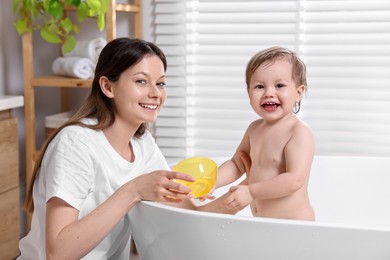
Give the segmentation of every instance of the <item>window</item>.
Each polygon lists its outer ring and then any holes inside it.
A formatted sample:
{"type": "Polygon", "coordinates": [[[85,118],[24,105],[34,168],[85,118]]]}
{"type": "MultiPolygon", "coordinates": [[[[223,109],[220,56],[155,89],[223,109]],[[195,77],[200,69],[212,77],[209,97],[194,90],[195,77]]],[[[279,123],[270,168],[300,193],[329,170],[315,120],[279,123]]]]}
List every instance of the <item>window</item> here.
{"type": "Polygon", "coordinates": [[[197,1],[155,0],[156,42],[168,56],[168,99],[156,123],[156,140],[169,162],[185,157],[196,156],[232,156],[250,122],[258,117],[249,106],[244,75],[246,64],[255,53],[270,46],[279,45],[295,50],[306,63],[308,71],[308,91],[303,99],[300,115],[312,128],[316,139],[316,154],[327,155],[347,155],[386,156],[390,154],[390,2],[386,0],[379,1],[347,0],[243,1],[201,0],[197,1]]]}

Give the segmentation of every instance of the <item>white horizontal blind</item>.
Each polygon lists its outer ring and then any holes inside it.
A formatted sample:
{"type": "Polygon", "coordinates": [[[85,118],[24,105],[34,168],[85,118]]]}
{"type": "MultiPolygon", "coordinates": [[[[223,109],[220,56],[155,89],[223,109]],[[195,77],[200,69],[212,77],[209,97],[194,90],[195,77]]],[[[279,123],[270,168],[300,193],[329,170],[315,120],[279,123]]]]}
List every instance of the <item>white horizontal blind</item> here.
{"type": "Polygon", "coordinates": [[[168,95],[164,106],[155,125],[155,134],[157,143],[166,157],[168,161],[177,161],[178,159],[186,156],[187,136],[186,117],[186,101],[187,97],[186,88],[186,54],[186,31],[187,23],[186,18],[187,14],[185,1],[177,0],[155,0],[155,20],[154,18],[156,39],[155,42],[164,52],[167,57],[168,66],[167,73],[167,91],[168,95]]]}
{"type": "Polygon", "coordinates": [[[271,45],[282,45],[294,49],[297,45],[298,15],[298,1],[201,1],[197,3],[195,11],[197,15],[195,20],[196,30],[192,51],[192,80],[187,87],[191,89],[190,96],[191,103],[187,107],[191,121],[188,131],[192,134],[188,137],[191,141],[187,151],[189,156],[232,156],[250,122],[259,117],[251,109],[245,83],[245,67],[251,56],[260,50],[271,45]]]}
{"type": "Polygon", "coordinates": [[[231,156],[241,139],[249,123],[257,117],[249,106],[245,83],[245,67],[251,56],[262,49],[275,45],[281,45],[297,51],[307,65],[309,89],[303,101],[303,108],[299,115],[312,126],[316,138],[317,154],[370,155],[390,156],[390,42],[390,1],[344,1],[338,0],[318,1],[314,0],[266,1],[161,1],[156,1],[156,43],[166,51],[175,50],[174,58],[185,64],[169,64],[169,78],[168,101],[157,123],[157,140],[168,160],[192,156],[231,156]],[[168,7],[162,13],[163,5],[168,7]]]}
{"type": "Polygon", "coordinates": [[[327,1],[306,0],[304,4],[303,30],[301,54],[306,62],[309,72],[309,91],[306,96],[305,107],[305,119],[313,128],[316,140],[318,154],[345,155],[390,156],[390,1],[386,0],[376,1],[371,0],[327,1]]]}

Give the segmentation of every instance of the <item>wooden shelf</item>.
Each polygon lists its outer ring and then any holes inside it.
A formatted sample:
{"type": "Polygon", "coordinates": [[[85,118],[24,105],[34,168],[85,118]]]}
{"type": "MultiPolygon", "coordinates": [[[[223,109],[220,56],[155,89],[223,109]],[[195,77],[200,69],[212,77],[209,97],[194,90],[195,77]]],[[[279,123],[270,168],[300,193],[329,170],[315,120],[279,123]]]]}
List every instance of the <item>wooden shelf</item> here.
{"type": "Polygon", "coordinates": [[[140,5],[126,4],[118,4],[120,3],[116,4],[116,11],[119,12],[132,12],[136,13],[137,12],[141,12],[141,7],[140,5]]]}
{"type": "Polygon", "coordinates": [[[49,76],[43,76],[37,77],[32,79],[32,85],[35,87],[59,87],[78,88],[90,88],[92,85],[92,79],[82,79],[66,77],[51,75],[49,76]]]}
{"type": "MultiPolygon", "coordinates": [[[[129,4],[117,3],[115,9],[115,11],[120,12],[131,12],[135,13],[136,12],[140,12],[141,10],[140,6],[139,5],[129,4]]],[[[68,8],[64,8],[64,10],[69,11],[76,11],[76,8],[74,7],[66,7],[68,8]]]]}

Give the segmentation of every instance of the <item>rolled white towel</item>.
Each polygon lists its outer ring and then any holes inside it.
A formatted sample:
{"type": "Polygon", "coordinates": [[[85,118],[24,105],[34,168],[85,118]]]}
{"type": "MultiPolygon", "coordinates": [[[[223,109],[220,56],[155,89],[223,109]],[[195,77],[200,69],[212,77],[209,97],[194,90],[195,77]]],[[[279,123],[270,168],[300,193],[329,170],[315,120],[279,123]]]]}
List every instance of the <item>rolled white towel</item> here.
{"type": "Polygon", "coordinates": [[[97,63],[98,59],[99,56],[101,51],[107,43],[107,41],[103,38],[100,37],[95,39],[89,40],[79,40],[77,43],[75,48],[70,52],[66,54],[63,55],[66,57],[85,57],[90,59],[94,62],[97,63]]]}
{"type": "Polygon", "coordinates": [[[94,76],[95,64],[93,61],[87,58],[75,57],[58,57],[53,61],[52,67],[53,73],[57,75],[68,76],[84,79],[92,78],[94,76]]]}

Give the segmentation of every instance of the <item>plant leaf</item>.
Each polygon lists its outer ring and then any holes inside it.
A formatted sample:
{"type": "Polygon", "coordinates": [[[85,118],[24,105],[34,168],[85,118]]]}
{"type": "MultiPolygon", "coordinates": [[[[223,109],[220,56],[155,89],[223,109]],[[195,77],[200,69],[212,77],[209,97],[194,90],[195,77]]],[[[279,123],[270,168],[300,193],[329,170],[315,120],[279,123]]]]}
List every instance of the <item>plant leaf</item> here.
{"type": "Polygon", "coordinates": [[[79,33],[80,31],[80,30],[77,24],[73,24],[73,30],[75,33],[79,33]]]}
{"type": "Polygon", "coordinates": [[[47,10],[49,14],[53,16],[53,17],[57,19],[61,19],[63,16],[63,9],[61,4],[57,1],[51,1],[49,6],[48,10],[47,10]]]}
{"type": "Polygon", "coordinates": [[[50,43],[59,44],[57,43],[62,43],[62,41],[60,37],[55,33],[51,32],[47,27],[42,27],[40,34],[43,39],[50,43]]]}
{"type": "Polygon", "coordinates": [[[13,0],[13,11],[15,14],[17,10],[20,2],[20,0],[13,0]]]}
{"type": "Polygon", "coordinates": [[[74,36],[73,35],[69,35],[65,40],[64,47],[63,45],[63,50],[64,54],[71,52],[76,46],[77,42],[74,36]]]}
{"type": "Polygon", "coordinates": [[[25,32],[31,31],[27,24],[27,20],[22,18],[20,20],[19,18],[15,24],[15,27],[19,35],[21,35],[25,32]]]}
{"type": "MultiPolygon", "coordinates": [[[[50,4],[51,0],[43,0],[43,8],[44,8],[47,13],[50,7],[50,4]]],[[[37,5],[37,10],[39,8],[37,5]]]]}
{"type": "Polygon", "coordinates": [[[105,14],[107,12],[109,4],[109,0],[101,0],[101,14],[105,14]]]}
{"type": "Polygon", "coordinates": [[[99,15],[99,10],[94,10],[90,9],[88,13],[89,18],[90,17],[94,17],[99,15]]]}
{"type": "Polygon", "coordinates": [[[85,2],[81,2],[77,9],[78,22],[83,22],[88,16],[88,7],[85,2]]]}
{"type": "Polygon", "coordinates": [[[81,2],[81,0],[71,0],[73,5],[75,6],[79,6],[81,2]]]}
{"type": "Polygon", "coordinates": [[[94,13],[96,15],[90,15],[92,16],[96,16],[99,12],[101,8],[101,1],[99,0],[86,0],[86,3],[90,10],[90,13],[94,13]]]}
{"type": "Polygon", "coordinates": [[[73,6],[77,7],[80,3],[80,0],[65,0],[63,2],[65,7],[66,6],[73,6]]]}
{"type": "Polygon", "coordinates": [[[104,14],[100,14],[98,17],[98,22],[97,22],[99,30],[102,31],[104,29],[105,25],[105,16],[104,14]]]}
{"type": "Polygon", "coordinates": [[[72,31],[73,27],[73,24],[71,20],[68,17],[63,20],[61,20],[60,24],[62,28],[65,32],[67,34],[68,34],[72,31]]]}
{"type": "MultiPolygon", "coordinates": [[[[33,30],[40,29],[41,38],[50,43],[63,43],[69,36],[71,32],[79,33],[79,29],[78,24],[75,24],[68,18],[64,16],[64,8],[73,7],[77,7],[77,11],[78,23],[82,22],[89,17],[97,18],[97,24],[100,31],[104,30],[105,24],[105,14],[107,11],[109,6],[110,0],[13,0],[13,9],[16,14],[17,11],[21,17],[15,21],[14,25],[19,35],[33,30]]],[[[72,38],[70,38],[70,42],[72,43],[72,38]]]]}
{"type": "MultiPolygon", "coordinates": [[[[35,19],[40,16],[40,11],[44,11],[41,9],[43,8],[41,3],[41,5],[39,5],[36,3],[31,3],[31,4],[26,6],[26,14],[31,14],[31,16],[35,19]]],[[[32,1],[28,1],[26,2],[30,2],[32,1]]]]}

